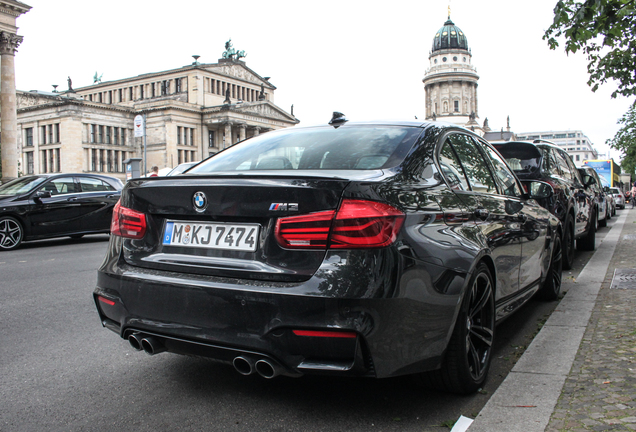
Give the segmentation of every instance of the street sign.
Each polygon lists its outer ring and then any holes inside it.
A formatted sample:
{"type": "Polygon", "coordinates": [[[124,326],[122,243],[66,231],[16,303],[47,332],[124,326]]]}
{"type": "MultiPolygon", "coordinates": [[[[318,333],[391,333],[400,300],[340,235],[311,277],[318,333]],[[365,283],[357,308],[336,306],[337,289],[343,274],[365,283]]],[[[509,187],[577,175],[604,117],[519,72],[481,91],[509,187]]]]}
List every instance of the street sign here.
{"type": "Polygon", "coordinates": [[[145,131],[144,118],[142,115],[137,115],[134,119],[134,137],[142,137],[145,135],[145,131]]]}

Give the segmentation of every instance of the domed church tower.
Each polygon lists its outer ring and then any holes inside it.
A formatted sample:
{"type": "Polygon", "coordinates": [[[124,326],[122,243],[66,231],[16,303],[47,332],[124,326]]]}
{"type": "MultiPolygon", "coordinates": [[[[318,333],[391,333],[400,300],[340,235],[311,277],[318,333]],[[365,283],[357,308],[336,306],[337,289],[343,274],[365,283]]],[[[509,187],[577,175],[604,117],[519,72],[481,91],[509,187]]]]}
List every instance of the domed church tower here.
{"type": "Polygon", "coordinates": [[[450,10],[448,19],[435,35],[433,41],[432,50],[429,55],[430,66],[423,79],[426,102],[426,119],[450,122],[470,128],[481,129],[477,123],[478,115],[477,84],[479,77],[472,63],[472,55],[468,46],[466,34],[450,20],[450,10]]]}

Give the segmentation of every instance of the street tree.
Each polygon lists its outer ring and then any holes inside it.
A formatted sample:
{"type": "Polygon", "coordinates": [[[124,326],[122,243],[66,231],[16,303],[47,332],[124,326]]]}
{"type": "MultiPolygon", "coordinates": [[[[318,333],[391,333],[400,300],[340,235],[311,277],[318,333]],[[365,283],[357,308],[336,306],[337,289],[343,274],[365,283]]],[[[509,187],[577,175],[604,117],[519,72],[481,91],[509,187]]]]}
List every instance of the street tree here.
{"type": "Polygon", "coordinates": [[[624,157],[621,162],[621,166],[624,172],[634,175],[636,166],[636,100],[627,112],[618,120],[618,124],[622,125],[613,138],[606,141],[606,144],[610,145],[611,147],[624,153],[624,157]]]}
{"type": "Polygon", "coordinates": [[[588,84],[594,92],[602,84],[611,79],[617,82],[619,88],[612,93],[612,99],[618,95],[629,96],[636,95],[636,10],[636,0],[559,0],[554,9],[554,20],[543,36],[552,50],[559,46],[558,37],[565,37],[565,53],[575,53],[580,50],[587,55],[589,77],[588,84]]]}

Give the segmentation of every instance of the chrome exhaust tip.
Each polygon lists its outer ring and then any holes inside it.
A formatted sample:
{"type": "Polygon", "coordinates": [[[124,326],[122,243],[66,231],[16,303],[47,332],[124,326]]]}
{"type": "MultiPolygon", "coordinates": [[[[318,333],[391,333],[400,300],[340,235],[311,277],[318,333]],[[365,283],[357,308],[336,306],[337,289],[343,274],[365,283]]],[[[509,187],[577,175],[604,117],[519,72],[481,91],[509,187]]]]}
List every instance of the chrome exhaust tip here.
{"type": "Polygon", "coordinates": [[[280,367],[276,365],[268,360],[264,360],[260,359],[255,364],[255,369],[262,377],[267,379],[271,379],[279,375],[281,371],[280,367]]]}
{"type": "Polygon", "coordinates": [[[139,333],[134,333],[128,336],[128,340],[130,344],[135,350],[140,351],[143,349],[142,346],[142,341],[143,337],[144,336],[139,333]]]}
{"type": "Polygon", "coordinates": [[[141,339],[141,347],[147,354],[152,355],[158,354],[167,350],[165,347],[156,337],[148,336],[141,339]]]}
{"type": "Polygon", "coordinates": [[[237,372],[245,376],[250,375],[255,372],[254,365],[254,361],[246,357],[239,356],[233,359],[233,365],[237,372]]]}

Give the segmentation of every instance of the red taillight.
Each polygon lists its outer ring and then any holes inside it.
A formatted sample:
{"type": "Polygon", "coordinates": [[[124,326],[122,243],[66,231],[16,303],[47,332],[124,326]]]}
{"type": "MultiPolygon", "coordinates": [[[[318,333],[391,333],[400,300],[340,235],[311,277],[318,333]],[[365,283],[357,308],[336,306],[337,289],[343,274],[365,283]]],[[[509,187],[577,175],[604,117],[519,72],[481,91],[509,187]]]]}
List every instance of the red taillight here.
{"type": "Polygon", "coordinates": [[[404,213],[386,204],[370,201],[344,200],[337,213],[336,220],[330,242],[330,248],[371,248],[388,246],[395,240],[405,217],[404,213]]]}
{"type": "Polygon", "coordinates": [[[327,211],[298,216],[280,218],[277,222],[275,232],[277,240],[282,247],[294,249],[326,249],[327,245],[332,248],[369,248],[384,247],[390,245],[395,239],[404,219],[404,213],[386,204],[371,201],[355,200],[346,199],[338,211],[327,211]]]}
{"type": "Polygon", "coordinates": [[[297,336],[315,337],[334,338],[356,338],[356,332],[332,331],[322,331],[300,330],[291,330],[297,336]]]}
{"type": "Polygon", "coordinates": [[[114,306],[115,304],[115,302],[104,297],[100,296],[98,296],[98,300],[102,302],[111,306],[114,306]]]}
{"type": "Polygon", "coordinates": [[[282,247],[289,248],[314,249],[325,249],[327,244],[328,236],[335,211],[331,210],[304,215],[282,218],[278,219],[275,230],[276,239],[282,247]]]}
{"type": "Polygon", "coordinates": [[[145,214],[122,206],[119,201],[118,201],[113,210],[111,226],[111,234],[127,238],[136,239],[140,239],[144,237],[146,230],[146,221],[145,214]]]}

